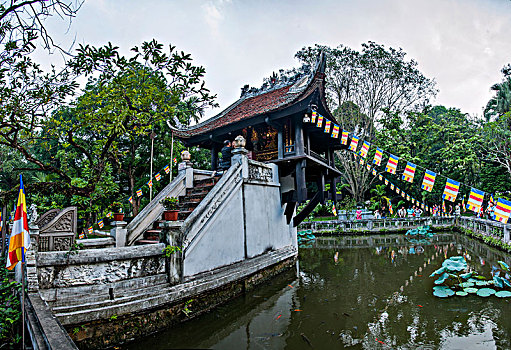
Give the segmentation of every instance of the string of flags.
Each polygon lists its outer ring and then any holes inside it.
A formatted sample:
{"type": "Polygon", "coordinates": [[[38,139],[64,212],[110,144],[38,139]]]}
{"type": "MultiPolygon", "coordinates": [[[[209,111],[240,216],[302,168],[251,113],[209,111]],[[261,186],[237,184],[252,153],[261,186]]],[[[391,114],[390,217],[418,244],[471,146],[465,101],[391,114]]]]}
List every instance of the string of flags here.
{"type": "MultiPolygon", "coordinates": [[[[349,144],[348,149],[353,152],[356,156],[360,156],[360,164],[364,164],[367,156],[372,145],[367,141],[363,141],[359,152],[357,151],[360,143],[360,137],[352,133],[350,144],[349,141],[350,132],[341,128],[334,122],[327,119],[315,110],[313,110],[311,115],[310,122],[314,124],[319,128],[323,128],[324,123],[324,132],[329,134],[332,129],[331,138],[338,138],[340,132],[341,136],[340,142],[343,146],[349,144]]],[[[465,204],[465,198],[461,199],[463,210],[467,209],[479,213],[482,209],[485,192],[479,190],[446,177],[446,183],[442,197],[442,207],[445,207],[445,200],[455,202],[458,197],[461,185],[470,188],[470,194],[465,204]]],[[[413,183],[417,168],[422,168],[425,172],[422,182],[421,188],[426,191],[431,192],[435,185],[438,174],[428,169],[423,168],[407,161],[407,163],[401,178],[404,181],[413,183]]],[[[501,222],[506,223],[511,215],[511,202],[500,197],[495,204],[492,193],[488,202],[495,205],[493,219],[501,222]]],[[[400,158],[397,156],[384,151],[373,144],[376,148],[374,158],[371,163],[375,166],[381,166],[384,153],[388,154],[389,159],[386,164],[385,171],[391,174],[396,174],[400,158]]],[[[410,197],[411,202],[429,209],[428,206],[410,197]]],[[[403,199],[408,196],[396,186],[396,193],[402,192],[403,199]]],[[[379,175],[378,179],[388,184],[388,180],[379,175]]],[[[371,171],[371,164],[366,164],[367,168],[371,171]]],[[[376,176],[374,168],[372,172],[374,176],[376,176]]],[[[391,188],[393,191],[395,186],[391,184],[391,188]]]]}

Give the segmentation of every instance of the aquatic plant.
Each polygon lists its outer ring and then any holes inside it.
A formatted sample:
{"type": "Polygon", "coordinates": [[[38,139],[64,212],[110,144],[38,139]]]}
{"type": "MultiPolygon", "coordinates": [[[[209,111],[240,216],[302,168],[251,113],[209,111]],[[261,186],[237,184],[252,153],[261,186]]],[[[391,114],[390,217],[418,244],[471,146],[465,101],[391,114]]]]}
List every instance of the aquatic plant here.
{"type": "Polygon", "coordinates": [[[493,278],[489,279],[474,272],[466,272],[468,265],[464,256],[453,256],[443,261],[442,266],[433,272],[430,276],[438,278],[434,282],[433,295],[442,298],[450,297],[454,295],[461,296],[466,296],[469,294],[475,294],[481,297],[488,297],[492,295],[496,295],[500,298],[511,297],[511,292],[504,290],[497,291],[496,288],[500,289],[511,288],[511,283],[509,279],[509,267],[504,261],[498,261],[501,270],[493,266],[493,278]],[[500,275],[505,273],[504,278],[500,275]]]}
{"type": "Polygon", "coordinates": [[[432,232],[430,226],[428,225],[425,226],[420,226],[415,229],[411,229],[406,232],[405,235],[414,236],[425,236],[429,238],[433,237],[436,234],[432,232]]]}

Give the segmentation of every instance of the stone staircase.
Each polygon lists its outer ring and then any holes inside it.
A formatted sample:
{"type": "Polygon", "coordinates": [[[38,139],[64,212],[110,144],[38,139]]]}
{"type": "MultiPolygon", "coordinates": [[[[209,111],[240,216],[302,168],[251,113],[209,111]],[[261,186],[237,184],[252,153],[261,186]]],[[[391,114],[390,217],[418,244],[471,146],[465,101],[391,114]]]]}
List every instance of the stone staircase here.
{"type": "MultiPolygon", "coordinates": [[[[214,186],[218,183],[220,176],[216,176],[203,179],[198,179],[194,180],[194,187],[186,189],[186,194],[183,196],[179,196],[179,209],[178,220],[183,221],[187,218],[206,196],[214,186]]],[[[135,245],[156,244],[160,242],[160,234],[162,230],[161,226],[162,220],[156,220],[149,229],[145,230],[143,237],[135,242],[135,245]]]]}

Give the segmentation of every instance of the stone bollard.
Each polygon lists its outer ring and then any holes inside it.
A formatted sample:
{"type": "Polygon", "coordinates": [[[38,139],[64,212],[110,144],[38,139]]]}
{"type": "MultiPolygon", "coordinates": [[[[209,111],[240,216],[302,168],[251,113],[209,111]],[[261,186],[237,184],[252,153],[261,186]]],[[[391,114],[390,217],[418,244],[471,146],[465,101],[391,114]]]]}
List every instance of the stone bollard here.
{"type": "Polygon", "coordinates": [[[183,162],[179,163],[178,168],[178,173],[180,174],[184,174],[185,176],[185,188],[193,188],[193,180],[194,178],[193,173],[193,169],[192,164],[190,160],[191,156],[189,152],[185,150],[181,153],[181,157],[183,161],[183,162]]]}
{"type": "MultiPolygon", "coordinates": [[[[165,257],[166,265],[166,271],[168,276],[169,284],[174,285],[183,282],[183,252],[178,249],[176,249],[174,253],[169,257],[165,257]]],[[[183,245],[182,241],[182,237],[181,228],[182,222],[178,221],[166,221],[162,223],[163,230],[162,235],[162,240],[166,246],[170,246],[179,247],[181,250],[183,245]]]]}
{"type": "Polygon", "coordinates": [[[113,221],[114,227],[110,230],[110,234],[115,240],[115,246],[118,247],[122,247],[126,246],[127,236],[127,232],[126,225],[127,227],[127,222],[123,221],[115,221],[114,223],[113,221]]]}
{"type": "Polygon", "coordinates": [[[239,134],[235,139],[233,143],[234,147],[234,150],[232,150],[231,165],[238,164],[242,164],[242,177],[246,180],[249,176],[248,159],[248,151],[244,148],[246,141],[244,137],[239,134]]]}

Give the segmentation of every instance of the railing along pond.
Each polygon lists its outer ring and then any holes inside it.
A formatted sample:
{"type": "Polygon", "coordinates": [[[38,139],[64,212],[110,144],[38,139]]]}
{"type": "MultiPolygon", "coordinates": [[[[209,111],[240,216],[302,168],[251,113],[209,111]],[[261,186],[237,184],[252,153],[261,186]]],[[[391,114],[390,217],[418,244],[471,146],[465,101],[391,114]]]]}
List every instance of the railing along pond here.
{"type": "Polygon", "coordinates": [[[498,238],[509,244],[510,240],[511,226],[499,222],[471,217],[436,216],[434,217],[408,218],[365,219],[359,220],[344,220],[312,221],[302,222],[299,226],[299,230],[312,230],[313,233],[325,233],[348,234],[383,232],[392,232],[414,228],[425,225],[429,225],[433,227],[441,227],[445,228],[452,227],[461,227],[483,235],[498,238]]]}

